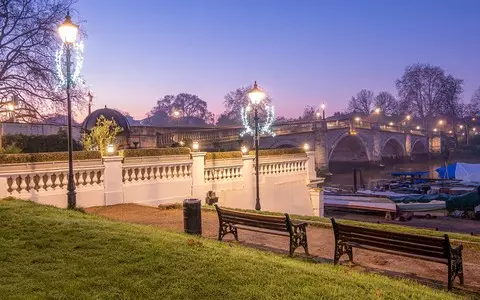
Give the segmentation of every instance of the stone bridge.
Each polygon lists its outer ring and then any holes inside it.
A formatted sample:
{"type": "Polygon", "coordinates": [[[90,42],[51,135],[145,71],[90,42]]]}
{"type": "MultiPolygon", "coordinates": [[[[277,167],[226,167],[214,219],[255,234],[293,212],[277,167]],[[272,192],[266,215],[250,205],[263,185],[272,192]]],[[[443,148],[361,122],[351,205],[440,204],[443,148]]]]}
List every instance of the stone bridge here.
{"type": "MultiPolygon", "coordinates": [[[[317,168],[326,168],[331,163],[343,162],[378,163],[385,159],[401,159],[440,151],[440,134],[398,126],[392,126],[366,122],[356,122],[352,120],[330,121],[316,120],[318,121],[304,121],[290,122],[274,125],[273,129],[275,136],[261,137],[259,145],[263,148],[277,148],[300,147],[306,144],[315,151],[317,168]]],[[[239,126],[218,127],[214,126],[196,127],[177,126],[157,128],[153,127],[132,127],[130,142],[137,140],[140,147],[155,147],[182,141],[198,141],[203,149],[215,148],[232,149],[239,149],[241,142],[252,148],[253,138],[249,136],[241,138],[240,134],[243,129],[239,126]]]]}

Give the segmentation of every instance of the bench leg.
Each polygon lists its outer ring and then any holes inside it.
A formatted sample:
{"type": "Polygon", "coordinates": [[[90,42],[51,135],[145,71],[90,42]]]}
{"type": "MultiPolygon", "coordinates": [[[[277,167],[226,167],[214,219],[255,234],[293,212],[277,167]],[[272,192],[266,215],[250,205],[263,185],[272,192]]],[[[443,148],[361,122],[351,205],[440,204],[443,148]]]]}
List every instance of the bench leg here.
{"type": "Polygon", "coordinates": [[[336,241],[335,248],[334,261],[334,265],[338,264],[339,259],[345,254],[347,254],[350,262],[353,262],[353,250],[351,246],[346,245],[343,243],[337,243],[336,241]]]}
{"type": "Polygon", "coordinates": [[[237,228],[228,223],[221,223],[219,227],[218,240],[220,240],[221,241],[225,235],[229,233],[233,234],[236,241],[238,241],[238,235],[237,228]]]}
{"type": "Polygon", "coordinates": [[[306,254],[309,256],[307,235],[305,226],[294,226],[293,230],[290,234],[290,247],[289,256],[293,256],[295,249],[301,246],[302,247],[304,248],[306,254]]]}
{"type": "Polygon", "coordinates": [[[463,267],[462,254],[461,250],[455,250],[453,251],[452,252],[452,256],[449,267],[449,289],[451,289],[451,286],[458,275],[458,277],[461,285],[465,284],[464,283],[463,267]]]}

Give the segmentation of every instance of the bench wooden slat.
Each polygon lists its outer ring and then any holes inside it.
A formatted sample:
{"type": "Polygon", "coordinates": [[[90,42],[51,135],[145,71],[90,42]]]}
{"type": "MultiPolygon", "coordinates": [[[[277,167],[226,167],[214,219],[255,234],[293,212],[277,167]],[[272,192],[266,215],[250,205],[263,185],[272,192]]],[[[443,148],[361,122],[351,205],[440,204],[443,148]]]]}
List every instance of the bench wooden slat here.
{"type": "Polygon", "coordinates": [[[222,216],[234,216],[257,220],[267,221],[267,220],[273,223],[280,223],[284,224],[285,222],[285,216],[270,216],[266,215],[256,214],[241,212],[234,211],[227,209],[220,208],[222,216]]]}
{"type": "Polygon", "coordinates": [[[244,216],[236,216],[226,215],[222,215],[222,219],[225,220],[230,220],[234,222],[237,220],[240,221],[257,222],[261,224],[265,224],[269,225],[282,227],[286,228],[286,222],[285,217],[283,221],[284,222],[271,222],[270,220],[250,219],[248,217],[244,216]]]}
{"type": "MultiPolygon", "coordinates": [[[[407,246],[394,245],[390,243],[384,243],[366,238],[349,237],[346,241],[346,243],[354,243],[369,246],[373,248],[389,250],[397,252],[400,252],[408,254],[415,254],[421,256],[429,257],[442,258],[446,259],[445,253],[441,252],[435,252],[418,249],[407,246]]],[[[342,236],[340,235],[339,239],[341,240],[342,236]]]]}
{"type": "Polygon", "coordinates": [[[253,221],[243,219],[226,217],[222,216],[222,222],[224,222],[234,224],[239,224],[252,227],[257,227],[262,228],[279,231],[286,232],[288,231],[286,224],[273,224],[263,223],[255,220],[253,221]]]}
{"type": "Polygon", "coordinates": [[[392,239],[415,242],[421,240],[422,243],[434,246],[444,247],[445,243],[445,239],[443,238],[413,235],[401,233],[396,233],[392,232],[373,229],[362,227],[347,225],[336,223],[337,229],[338,227],[339,232],[345,231],[348,232],[352,232],[368,234],[377,236],[381,236],[392,239]]]}
{"type": "Polygon", "coordinates": [[[379,252],[396,255],[403,256],[408,256],[408,257],[420,259],[434,262],[443,263],[445,264],[448,263],[448,259],[444,258],[437,258],[419,255],[406,253],[399,253],[399,252],[386,249],[382,249],[365,245],[352,242],[350,242],[346,243],[350,245],[353,247],[379,252]]]}
{"type": "Polygon", "coordinates": [[[387,237],[370,235],[363,233],[354,233],[342,231],[338,234],[342,237],[346,237],[347,239],[351,238],[355,238],[366,239],[379,242],[384,243],[402,246],[406,246],[417,249],[435,252],[444,253],[444,247],[427,245],[421,243],[417,241],[416,242],[410,241],[401,241],[387,237]]]}
{"type": "Polygon", "coordinates": [[[290,234],[287,232],[282,232],[274,231],[266,229],[257,228],[248,226],[240,225],[235,225],[233,226],[237,228],[249,231],[265,233],[275,235],[283,236],[287,236],[287,238],[290,234]]]}

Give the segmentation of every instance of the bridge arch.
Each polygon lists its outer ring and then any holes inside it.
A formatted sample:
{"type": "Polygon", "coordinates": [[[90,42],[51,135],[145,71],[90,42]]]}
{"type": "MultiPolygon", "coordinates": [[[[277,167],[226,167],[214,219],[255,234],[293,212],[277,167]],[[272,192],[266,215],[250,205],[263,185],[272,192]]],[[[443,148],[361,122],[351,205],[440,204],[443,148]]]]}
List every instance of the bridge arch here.
{"type": "Polygon", "coordinates": [[[428,149],[424,142],[420,140],[416,140],[413,144],[411,154],[413,155],[417,155],[428,154],[428,149]]]}
{"type": "Polygon", "coordinates": [[[381,148],[381,157],[384,158],[392,158],[396,159],[401,158],[406,156],[406,152],[405,145],[395,137],[388,137],[383,144],[381,148]]]}
{"type": "Polygon", "coordinates": [[[371,161],[371,154],[368,147],[368,143],[359,135],[352,135],[348,132],[345,132],[338,137],[333,143],[329,151],[328,158],[328,162],[346,162],[351,161],[366,162],[371,161]]]}

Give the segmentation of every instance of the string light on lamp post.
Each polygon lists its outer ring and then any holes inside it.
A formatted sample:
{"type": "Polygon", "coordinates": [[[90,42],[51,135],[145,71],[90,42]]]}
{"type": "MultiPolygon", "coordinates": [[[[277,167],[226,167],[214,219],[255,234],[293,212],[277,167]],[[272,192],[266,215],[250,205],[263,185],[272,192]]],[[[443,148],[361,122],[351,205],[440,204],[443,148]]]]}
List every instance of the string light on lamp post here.
{"type": "Polygon", "coordinates": [[[242,107],[242,120],[244,129],[241,135],[250,134],[254,134],[255,158],[256,189],[256,196],[255,209],[261,211],[259,185],[259,142],[260,134],[275,136],[275,135],[271,128],[274,120],[274,107],[266,105],[264,106],[267,114],[265,122],[263,124],[259,124],[258,110],[261,106],[266,96],[265,92],[259,88],[255,80],[252,90],[248,93],[250,103],[244,110],[242,107]],[[254,129],[249,125],[248,112],[253,108],[254,115],[254,129]]]}
{"type": "Polygon", "coordinates": [[[72,126],[72,112],[70,90],[71,86],[79,76],[82,62],[83,64],[83,59],[79,53],[83,53],[83,43],[80,47],[76,42],[79,26],[72,22],[68,12],[64,21],[58,28],[58,33],[63,43],[62,46],[57,54],[57,69],[61,85],[66,87],[67,101],[67,117],[68,139],[68,166],[69,170],[67,188],[67,194],[68,208],[76,208],[76,197],[75,184],[73,170],[73,149],[72,126]],[[77,52],[76,66],[73,75],[71,73],[71,51],[72,49],[77,52]],[[66,63],[66,76],[63,76],[63,68],[62,59],[64,49],[65,51],[66,63]]]}

